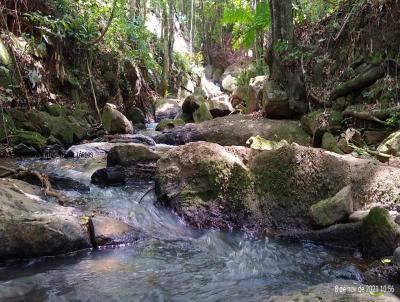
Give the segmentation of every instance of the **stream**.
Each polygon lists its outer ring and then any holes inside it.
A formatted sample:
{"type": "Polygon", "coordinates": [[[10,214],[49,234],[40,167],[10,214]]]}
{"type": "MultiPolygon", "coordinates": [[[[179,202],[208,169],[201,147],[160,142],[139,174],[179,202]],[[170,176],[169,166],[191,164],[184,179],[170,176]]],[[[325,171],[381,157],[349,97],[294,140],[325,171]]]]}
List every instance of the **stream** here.
{"type": "Polygon", "coordinates": [[[0,264],[0,301],[222,301],[263,301],[267,297],[341,278],[363,281],[362,275],[355,264],[354,251],[329,249],[309,242],[289,242],[263,238],[253,238],[244,232],[226,233],[213,230],[201,231],[192,229],[167,209],[157,206],[154,192],[146,194],[154,184],[150,182],[129,183],[125,186],[102,188],[90,184],[90,176],[95,170],[105,166],[105,158],[88,159],[53,159],[48,161],[33,159],[23,160],[23,164],[41,171],[76,180],[87,186],[86,190],[62,191],[66,196],[74,199],[74,206],[89,214],[95,212],[118,218],[135,227],[145,234],[145,238],[133,244],[94,250],[86,250],[55,257],[48,257],[0,264]]]}

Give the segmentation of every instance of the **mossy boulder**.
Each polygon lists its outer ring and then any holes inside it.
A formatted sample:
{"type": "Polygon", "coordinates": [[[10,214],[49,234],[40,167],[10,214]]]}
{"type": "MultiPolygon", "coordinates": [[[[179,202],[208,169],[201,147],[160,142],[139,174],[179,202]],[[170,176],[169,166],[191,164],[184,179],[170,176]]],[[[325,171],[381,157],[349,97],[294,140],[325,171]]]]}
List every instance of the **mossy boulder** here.
{"type": "Polygon", "coordinates": [[[165,119],[161,121],[160,121],[155,130],[158,131],[163,131],[172,129],[176,127],[183,126],[185,125],[185,121],[182,119],[165,119]]]}
{"type": "Polygon", "coordinates": [[[133,134],[133,128],[132,124],[122,113],[117,110],[115,105],[107,103],[103,108],[102,121],[105,130],[111,134],[133,134]]]}
{"type": "Polygon", "coordinates": [[[203,102],[200,106],[193,114],[193,118],[196,123],[198,123],[213,119],[213,117],[211,113],[207,104],[208,103],[203,102]]]}
{"type": "Polygon", "coordinates": [[[322,144],[321,147],[326,150],[340,154],[344,154],[344,152],[339,148],[338,143],[336,139],[330,132],[326,132],[323,136],[322,140],[322,144]]]}
{"type": "Polygon", "coordinates": [[[150,150],[148,146],[140,144],[129,144],[127,145],[122,145],[114,147],[108,152],[107,159],[107,166],[110,167],[119,165],[122,166],[130,166],[139,163],[154,162],[158,160],[160,156],[156,153],[154,151],[150,150]]]}
{"type": "Polygon", "coordinates": [[[23,111],[15,108],[9,108],[11,109],[7,109],[7,113],[10,115],[13,120],[14,123],[17,128],[32,131],[34,131],[34,126],[28,121],[26,116],[26,112],[23,111]]]}
{"type": "Polygon", "coordinates": [[[329,130],[334,132],[340,129],[343,121],[343,118],[341,112],[333,110],[327,109],[328,110],[324,110],[320,109],[322,110],[313,111],[302,117],[301,122],[304,129],[311,135],[313,135],[318,125],[317,119],[323,114],[327,114],[328,115],[329,127],[328,131],[329,130]]]}
{"type": "Polygon", "coordinates": [[[400,245],[400,229],[399,227],[390,216],[388,210],[376,206],[375,208],[371,209],[367,217],[362,220],[362,246],[364,254],[371,257],[380,257],[391,256],[396,248],[400,245]]]}
{"type": "Polygon", "coordinates": [[[218,145],[204,142],[197,142],[184,145],[173,149],[164,154],[157,163],[156,182],[156,192],[160,200],[164,201],[168,206],[174,209],[189,223],[199,228],[212,227],[223,229],[229,229],[239,226],[251,203],[252,197],[252,178],[247,168],[240,157],[235,155],[233,149],[228,149],[218,145]]]}
{"type": "Polygon", "coordinates": [[[24,129],[29,130],[35,131],[45,136],[49,136],[51,131],[49,124],[52,120],[52,116],[46,112],[44,112],[36,110],[31,110],[26,113],[26,120],[24,123],[24,129]],[[30,127],[31,125],[34,129],[29,129],[30,127]]]}
{"type": "Polygon", "coordinates": [[[345,159],[319,149],[303,147],[296,144],[288,145],[275,150],[269,151],[263,151],[256,155],[252,158],[249,165],[252,172],[255,177],[255,184],[260,200],[263,204],[265,209],[269,209],[265,212],[265,217],[271,221],[277,226],[283,225],[286,226],[290,225],[294,227],[306,224],[309,224],[309,210],[312,205],[319,201],[332,197],[351,182],[351,172],[348,164],[345,159]]]}
{"type": "Polygon", "coordinates": [[[259,135],[268,140],[278,141],[285,140],[289,143],[295,142],[302,145],[309,145],[311,138],[301,127],[297,121],[289,121],[262,119],[255,119],[249,116],[239,114],[222,117],[196,124],[187,124],[182,127],[175,128],[170,131],[162,133],[155,138],[156,142],[174,145],[180,145],[195,141],[206,141],[215,143],[226,146],[233,145],[247,146],[246,143],[250,137],[259,135]]]}
{"type": "Polygon", "coordinates": [[[28,131],[18,131],[15,135],[14,140],[14,144],[16,145],[21,143],[27,145],[27,146],[31,146],[38,150],[40,150],[46,146],[46,144],[47,140],[40,134],[36,132],[28,131]]]}
{"type": "Polygon", "coordinates": [[[336,223],[343,221],[348,218],[353,211],[353,204],[351,196],[351,186],[347,186],[341,190],[334,196],[330,198],[325,199],[311,206],[310,211],[310,215],[312,219],[316,226],[321,227],[327,227],[336,223]]]}

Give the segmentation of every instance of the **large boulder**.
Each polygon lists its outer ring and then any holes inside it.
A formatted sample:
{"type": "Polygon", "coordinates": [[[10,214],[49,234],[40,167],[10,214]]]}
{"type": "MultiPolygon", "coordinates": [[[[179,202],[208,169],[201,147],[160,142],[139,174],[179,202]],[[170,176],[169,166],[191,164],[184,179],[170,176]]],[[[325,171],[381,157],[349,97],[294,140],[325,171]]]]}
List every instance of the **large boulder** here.
{"type": "Polygon", "coordinates": [[[394,221],[387,210],[376,206],[375,208],[371,209],[367,217],[362,220],[362,241],[363,253],[368,256],[379,257],[391,256],[396,248],[400,245],[400,228],[394,221]]]}
{"type": "Polygon", "coordinates": [[[90,238],[85,225],[81,219],[83,214],[71,208],[60,206],[43,200],[40,189],[17,180],[4,179],[0,179],[0,239],[2,243],[0,246],[0,259],[34,257],[54,255],[91,247],[90,238]]]}
{"type": "Polygon", "coordinates": [[[277,150],[268,151],[264,151],[255,156],[250,163],[250,168],[255,177],[255,183],[261,199],[269,208],[264,217],[270,221],[266,224],[273,224],[277,226],[286,226],[299,227],[306,225],[310,225],[309,210],[311,206],[319,201],[332,197],[351,182],[351,174],[347,161],[332,153],[326,152],[319,149],[303,147],[295,144],[283,147],[277,150]]]}
{"type": "Polygon", "coordinates": [[[109,167],[118,165],[123,166],[128,166],[133,165],[137,163],[153,162],[158,160],[160,156],[156,153],[150,150],[148,146],[139,144],[127,144],[114,147],[108,152],[107,159],[107,166],[109,167]]]}
{"type": "Polygon", "coordinates": [[[213,117],[210,111],[207,103],[203,102],[200,106],[193,114],[193,118],[194,122],[199,123],[213,119],[213,117]]]}
{"type": "Polygon", "coordinates": [[[378,204],[386,206],[392,206],[400,201],[400,169],[382,164],[377,161],[356,158],[349,155],[341,155],[318,149],[291,144],[293,145],[270,151],[263,151],[251,160],[250,167],[256,178],[256,185],[266,203],[270,205],[270,216],[275,225],[310,225],[310,221],[308,216],[309,208],[316,202],[332,197],[344,187],[351,185],[351,197],[353,201],[354,210],[366,209],[378,204]]]}
{"type": "Polygon", "coordinates": [[[87,131],[85,127],[89,127],[86,125],[82,126],[73,116],[53,116],[46,112],[34,110],[29,110],[26,114],[22,114],[18,111],[10,111],[10,114],[12,114],[18,122],[16,123],[25,130],[37,132],[46,137],[52,136],[61,141],[64,145],[69,146],[76,142],[80,141],[87,136],[87,131]]]}
{"type": "Polygon", "coordinates": [[[115,105],[107,103],[103,109],[102,118],[102,122],[105,130],[111,134],[115,134],[119,133],[126,134],[133,134],[133,128],[132,124],[122,113],[117,110],[115,105]]]}
{"type": "Polygon", "coordinates": [[[216,118],[212,120],[197,124],[187,124],[182,127],[176,128],[155,137],[156,142],[174,145],[180,145],[195,141],[205,141],[217,143],[221,145],[237,145],[246,146],[246,142],[250,137],[259,135],[266,139],[279,141],[284,139],[290,143],[295,142],[304,145],[308,145],[310,141],[310,137],[300,126],[298,122],[292,121],[286,121],[262,119],[254,119],[250,116],[238,115],[231,115],[224,117],[216,118]]]}
{"type": "Polygon", "coordinates": [[[378,152],[385,154],[396,156],[400,156],[400,131],[397,131],[393,133],[382,142],[377,149],[378,152]]]}
{"type": "Polygon", "coordinates": [[[218,96],[206,101],[208,105],[211,114],[214,118],[216,117],[220,117],[228,115],[235,111],[229,99],[229,95],[220,95],[222,96],[218,96]]]}
{"type": "Polygon", "coordinates": [[[351,194],[351,186],[347,186],[341,190],[334,196],[330,198],[325,199],[311,206],[310,210],[310,214],[315,224],[319,227],[326,227],[347,219],[353,211],[353,206],[351,194]]]}
{"type": "MultiPolygon", "coordinates": [[[[392,206],[400,197],[400,169],[386,166],[373,161],[340,155],[319,149],[300,146],[296,144],[288,145],[284,144],[278,149],[267,151],[261,151],[240,147],[227,147],[205,142],[198,142],[184,145],[170,150],[157,162],[157,187],[159,197],[163,199],[189,222],[202,227],[209,226],[224,227],[228,225],[241,226],[258,229],[265,228],[301,230],[310,230],[316,221],[322,228],[347,218],[350,212],[352,199],[354,210],[369,208],[378,203],[392,206]],[[323,200],[313,208],[314,223],[309,215],[311,206],[323,200]],[[240,196],[242,202],[237,201],[231,194],[240,196]],[[231,202],[241,205],[233,210],[231,202]],[[241,179],[239,183],[235,180],[236,176],[241,179]],[[226,186],[231,188],[224,192],[226,186]]],[[[324,237],[337,232],[331,231],[324,237]]],[[[359,229],[355,228],[353,234],[357,233],[359,229]]]]}
{"type": "Polygon", "coordinates": [[[156,101],[155,108],[155,121],[158,122],[164,119],[174,119],[182,113],[182,107],[180,101],[177,99],[161,99],[156,101]]]}
{"type": "Polygon", "coordinates": [[[146,119],[144,114],[142,110],[141,109],[136,107],[131,107],[133,108],[129,109],[126,117],[131,121],[133,125],[138,124],[144,124],[146,123],[146,119]]]}
{"type": "MultiPolygon", "coordinates": [[[[188,222],[198,228],[213,227],[224,229],[229,229],[240,225],[242,217],[251,202],[252,186],[252,179],[247,168],[240,157],[235,155],[235,150],[223,147],[216,144],[201,142],[187,144],[169,151],[157,162],[156,181],[156,192],[159,198],[172,208],[188,222]]],[[[243,150],[246,154],[249,149],[243,150]]]]}

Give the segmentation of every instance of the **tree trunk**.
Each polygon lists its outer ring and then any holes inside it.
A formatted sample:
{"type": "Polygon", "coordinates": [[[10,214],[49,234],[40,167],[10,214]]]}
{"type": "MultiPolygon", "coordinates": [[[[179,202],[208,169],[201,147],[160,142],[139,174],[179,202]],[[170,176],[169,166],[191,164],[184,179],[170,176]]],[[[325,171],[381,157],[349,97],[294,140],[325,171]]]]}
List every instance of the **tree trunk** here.
{"type": "Polygon", "coordinates": [[[168,92],[169,72],[170,67],[169,54],[169,33],[167,5],[163,3],[162,10],[162,21],[163,27],[162,31],[163,51],[163,66],[161,80],[160,88],[160,92],[161,96],[166,96],[168,92]]]}
{"type": "Polygon", "coordinates": [[[289,97],[289,105],[291,110],[298,114],[303,114],[307,112],[306,94],[303,76],[300,68],[294,69],[293,67],[289,68],[285,67],[282,63],[282,56],[289,54],[292,50],[295,44],[294,37],[294,28],[292,2],[291,0],[270,0],[271,29],[272,43],[267,59],[270,70],[270,79],[274,86],[274,89],[282,89],[286,91],[289,97]]]}

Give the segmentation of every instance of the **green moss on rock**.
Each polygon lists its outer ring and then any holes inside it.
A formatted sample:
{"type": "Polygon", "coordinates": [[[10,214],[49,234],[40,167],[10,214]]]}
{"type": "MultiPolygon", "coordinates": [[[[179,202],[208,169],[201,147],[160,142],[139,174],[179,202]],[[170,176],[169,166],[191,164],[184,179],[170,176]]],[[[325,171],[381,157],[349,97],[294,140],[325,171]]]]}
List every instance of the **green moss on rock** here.
{"type": "Polygon", "coordinates": [[[46,145],[47,140],[40,134],[36,132],[26,131],[18,131],[15,136],[14,139],[14,144],[17,144],[22,143],[28,146],[31,146],[39,150],[45,147],[46,145]]]}
{"type": "Polygon", "coordinates": [[[391,256],[400,242],[400,231],[399,227],[390,216],[388,210],[376,206],[375,208],[371,209],[369,215],[362,221],[362,241],[363,253],[368,256],[379,257],[391,256]]]}
{"type": "Polygon", "coordinates": [[[193,114],[193,118],[196,123],[198,123],[213,119],[213,117],[207,105],[207,103],[203,102],[200,106],[193,114]]]}
{"type": "Polygon", "coordinates": [[[343,119],[342,115],[340,111],[332,110],[318,110],[309,113],[306,115],[302,117],[301,122],[303,127],[306,132],[312,135],[314,133],[317,126],[317,119],[322,113],[326,112],[330,115],[329,118],[329,126],[331,129],[335,129],[340,128],[342,123],[343,119]]]}
{"type": "Polygon", "coordinates": [[[335,138],[331,133],[327,132],[323,135],[322,142],[322,148],[326,150],[340,154],[344,154],[342,150],[338,147],[338,144],[335,138]]]}

